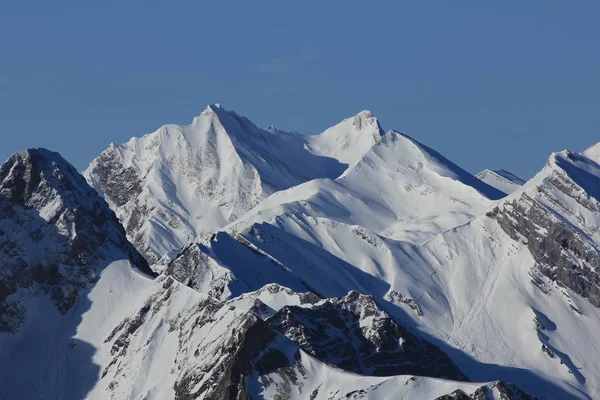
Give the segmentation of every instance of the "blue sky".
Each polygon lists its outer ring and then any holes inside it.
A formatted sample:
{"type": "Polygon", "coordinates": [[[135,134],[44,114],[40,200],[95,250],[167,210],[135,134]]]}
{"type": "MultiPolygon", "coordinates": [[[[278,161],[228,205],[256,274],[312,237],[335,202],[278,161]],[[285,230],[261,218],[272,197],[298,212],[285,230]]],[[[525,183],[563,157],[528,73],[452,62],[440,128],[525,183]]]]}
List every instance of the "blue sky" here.
{"type": "Polygon", "coordinates": [[[0,1],[0,120],[2,124],[0,159],[26,147],[45,147],[58,151],[81,170],[112,141],[118,143],[154,130],[164,123],[187,123],[211,102],[245,115],[260,126],[272,125],[313,135],[365,108],[373,111],[385,129],[401,130],[435,149],[473,173],[485,168],[504,168],[528,178],[542,167],[550,152],[568,148],[578,152],[600,140],[600,23],[600,2],[539,0],[515,1],[422,1],[356,2],[352,1],[300,2],[274,1],[183,2],[147,1],[60,2],[0,1]]]}

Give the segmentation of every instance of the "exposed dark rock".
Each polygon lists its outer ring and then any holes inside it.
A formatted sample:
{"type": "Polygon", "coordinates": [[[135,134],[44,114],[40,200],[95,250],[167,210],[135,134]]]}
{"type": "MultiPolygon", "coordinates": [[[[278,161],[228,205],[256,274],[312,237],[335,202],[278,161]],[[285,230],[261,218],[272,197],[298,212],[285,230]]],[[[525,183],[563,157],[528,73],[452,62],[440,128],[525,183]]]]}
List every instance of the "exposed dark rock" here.
{"type": "Polygon", "coordinates": [[[117,257],[128,258],[145,272],[152,274],[146,262],[127,240],[124,232],[116,217],[102,198],[93,190],[76,170],[58,154],[44,149],[29,149],[13,155],[0,168],[0,229],[11,234],[0,235],[0,331],[15,331],[25,318],[25,312],[16,296],[20,290],[42,291],[51,297],[60,312],[64,314],[72,307],[81,291],[89,285],[97,281],[102,268],[117,257]]]}
{"type": "Polygon", "coordinates": [[[469,396],[463,391],[459,389],[456,390],[450,394],[445,395],[437,397],[435,400],[471,400],[473,399],[469,396]]]}
{"type": "Polygon", "coordinates": [[[217,298],[222,298],[232,278],[230,273],[217,265],[208,254],[200,249],[199,245],[194,243],[183,250],[174,260],[169,263],[165,272],[167,274],[189,287],[201,292],[205,292],[217,298]]]}
{"type": "MultiPolygon", "coordinates": [[[[594,244],[580,231],[566,222],[559,220],[548,210],[526,194],[522,194],[520,198],[493,210],[488,215],[498,221],[503,230],[515,240],[520,241],[527,245],[536,263],[536,269],[542,274],[586,298],[596,307],[600,307],[600,257],[594,244]]],[[[532,276],[532,283],[544,292],[548,290],[540,280],[532,276]]]]}
{"type": "Polygon", "coordinates": [[[123,206],[141,193],[141,182],[136,172],[133,168],[125,168],[122,163],[115,146],[111,146],[98,156],[90,172],[97,176],[99,189],[100,188],[105,196],[118,207],[123,206]]]}
{"type": "Polygon", "coordinates": [[[436,346],[414,336],[401,327],[386,313],[380,309],[372,297],[353,291],[339,299],[329,299],[310,308],[286,306],[266,321],[275,329],[284,334],[308,353],[323,361],[348,371],[366,375],[383,376],[410,374],[461,380],[468,380],[453,362],[436,346]]]}
{"type": "Polygon", "coordinates": [[[505,383],[501,381],[497,381],[477,388],[473,394],[469,395],[462,390],[459,389],[449,394],[437,397],[435,400],[492,400],[497,398],[494,393],[495,392],[499,395],[501,400],[536,400],[537,398],[529,395],[514,385],[505,383]]]}
{"type": "Polygon", "coordinates": [[[175,399],[180,400],[196,399],[201,395],[213,399],[235,400],[247,398],[244,385],[244,376],[257,371],[261,373],[269,373],[279,368],[288,366],[289,362],[286,356],[276,349],[267,348],[277,334],[273,331],[260,319],[248,315],[237,327],[237,332],[234,336],[234,341],[230,342],[228,346],[217,350],[221,354],[213,355],[214,363],[203,369],[211,373],[207,380],[204,372],[193,369],[188,369],[182,378],[175,383],[175,399]],[[198,382],[203,382],[198,388],[198,382]]]}

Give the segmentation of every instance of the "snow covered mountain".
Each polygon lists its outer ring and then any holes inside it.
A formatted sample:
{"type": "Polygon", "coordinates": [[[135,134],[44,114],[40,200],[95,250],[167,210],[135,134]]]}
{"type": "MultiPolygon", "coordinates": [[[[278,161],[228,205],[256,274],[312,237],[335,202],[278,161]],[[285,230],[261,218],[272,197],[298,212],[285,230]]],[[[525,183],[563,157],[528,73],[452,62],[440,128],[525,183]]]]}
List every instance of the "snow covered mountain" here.
{"type": "Polygon", "coordinates": [[[154,263],[164,256],[168,259],[190,243],[199,240],[231,222],[273,193],[318,178],[336,178],[347,168],[346,162],[353,160],[364,136],[371,142],[379,132],[377,122],[367,113],[363,113],[332,128],[335,138],[326,131],[325,138],[334,142],[332,150],[324,154],[320,142],[292,132],[284,132],[271,127],[267,130],[260,129],[247,119],[218,105],[210,105],[189,126],[165,125],[155,132],[118,146],[112,145],[92,162],[84,174],[89,182],[107,201],[116,212],[125,227],[128,237],[150,262],[154,263]]]}
{"type": "Polygon", "coordinates": [[[213,104],[187,126],[170,125],[119,146],[111,145],[84,171],[85,179],[57,154],[39,148],[15,154],[0,169],[0,328],[0,398],[23,399],[398,399],[590,399],[600,397],[600,351],[596,338],[600,323],[600,144],[578,154],[567,151],[552,154],[542,171],[525,184],[505,171],[490,171],[476,178],[437,152],[398,131],[384,131],[370,112],[364,111],[312,138],[270,127],[261,130],[244,117],[213,104]]]}
{"type": "Polygon", "coordinates": [[[485,169],[477,174],[476,177],[499,190],[508,194],[512,193],[525,183],[525,181],[517,176],[505,170],[501,169],[497,170],[493,170],[485,169]]]}

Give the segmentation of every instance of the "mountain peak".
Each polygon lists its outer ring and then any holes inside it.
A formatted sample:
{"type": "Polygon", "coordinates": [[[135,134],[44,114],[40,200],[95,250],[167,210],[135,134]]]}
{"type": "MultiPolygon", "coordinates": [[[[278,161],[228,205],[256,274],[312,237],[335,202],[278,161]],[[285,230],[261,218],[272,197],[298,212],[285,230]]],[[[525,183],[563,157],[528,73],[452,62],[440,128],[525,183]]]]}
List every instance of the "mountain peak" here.
{"type": "Polygon", "coordinates": [[[207,105],[203,112],[197,117],[193,119],[195,120],[200,117],[204,116],[208,114],[212,114],[217,116],[221,115],[225,113],[229,114],[230,112],[222,107],[220,103],[213,103],[215,104],[211,104],[207,105]]]}
{"type": "Polygon", "coordinates": [[[370,110],[363,110],[352,117],[344,119],[339,123],[326,130],[321,134],[309,137],[309,141],[314,150],[322,154],[336,159],[345,164],[352,165],[359,161],[370,148],[380,140],[384,133],[376,117],[375,118],[370,110]]]}
{"type": "Polygon", "coordinates": [[[600,164],[600,142],[597,143],[591,146],[582,152],[581,154],[595,162],[600,164]]]}
{"type": "Polygon", "coordinates": [[[222,109],[222,107],[220,103],[212,103],[214,104],[210,104],[206,107],[205,111],[210,111],[208,110],[215,112],[218,110],[222,109]]]}
{"type": "Polygon", "coordinates": [[[366,129],[372,128],[376,128],[379,134],[383,135],[384,132],[379,124],[378,119],[374,116],[370,110],[363,110],[356,114],[352,119],[352,124],[358,131],[362,131],[366,129]]]}
{"type": "MultiPolygon", "coordinates": [[[[80,200],[79,196],[86,199],[91,195],[95,195],[94,191],[88,186],[84,178],[77,172],[75,168],[58,153],[42,148],[30,148],[14,154],[0,167],[0,194],[4,195],[9,194],[11,199],[21,204],[26,204],[31,201],[36,193],[41,187],[45,190],[44,194],[48,195],[48,191],[55,192],[63,197],[66,206],[71,206],[80,200]]],[[[38,197],[37,202],[45,200],[38,197]]]]}

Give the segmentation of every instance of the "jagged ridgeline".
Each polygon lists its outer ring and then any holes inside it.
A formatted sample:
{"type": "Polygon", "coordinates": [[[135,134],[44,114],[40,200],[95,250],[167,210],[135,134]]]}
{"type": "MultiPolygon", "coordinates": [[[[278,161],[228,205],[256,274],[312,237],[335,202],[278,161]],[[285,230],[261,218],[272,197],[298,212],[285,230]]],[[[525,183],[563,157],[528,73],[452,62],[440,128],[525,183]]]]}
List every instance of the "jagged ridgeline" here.
{"type": "Polygon", "coordinates": [[[57,153],[37,148],[15,154],[0,167],[0,375],[0,398],[15,399],[439,399],[587,399],[600,397],[600,355],[596,333],[600,331],[599,233],[600,223],[600,152],[597,145],[580,154],[566,151],[552,154],[544,168],[527,182],[504,170],[485,170],[475,177],[431,148],[396,130],[385,131],[370,111],[362,111],[317,135],[308,136],[271,127],[261,129],[244,116],[211,104],[187,126],[166,125],[154,132],[105,149],[81,175],[57,153]]]}

